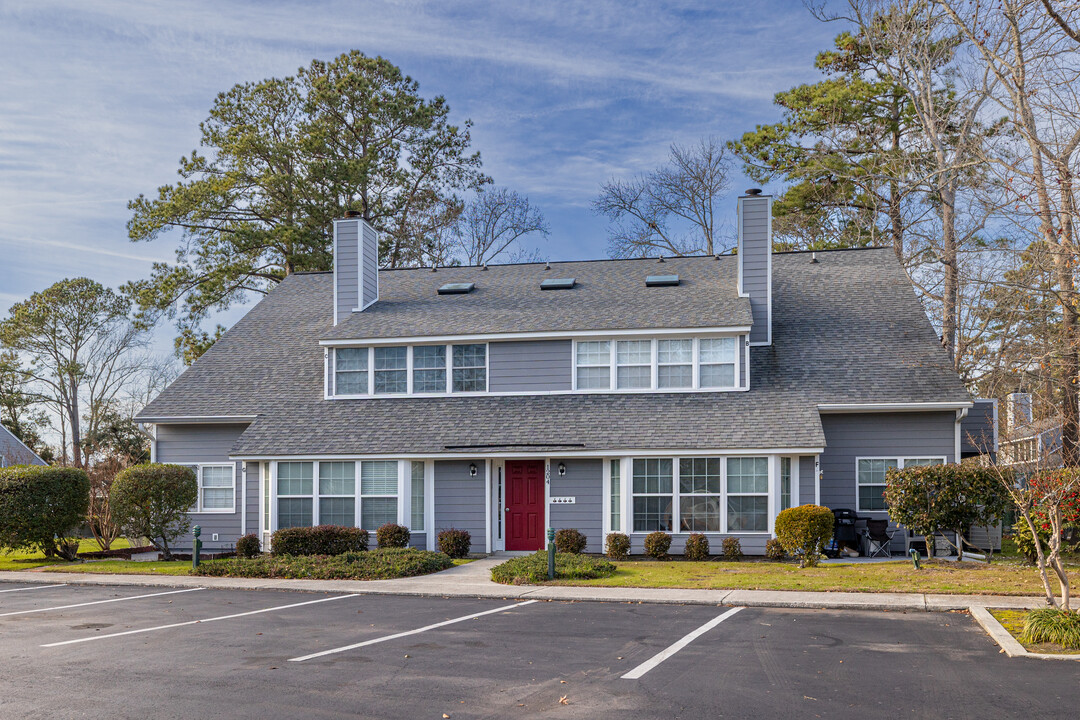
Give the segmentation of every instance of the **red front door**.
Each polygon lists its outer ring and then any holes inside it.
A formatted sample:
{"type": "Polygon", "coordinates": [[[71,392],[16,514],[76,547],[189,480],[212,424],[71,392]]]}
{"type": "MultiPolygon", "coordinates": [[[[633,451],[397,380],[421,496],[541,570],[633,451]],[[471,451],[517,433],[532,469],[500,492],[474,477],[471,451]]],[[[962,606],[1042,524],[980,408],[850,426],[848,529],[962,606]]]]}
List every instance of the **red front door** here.
{"type": "Polygon", "coordinates": [[[542,548],[544,536],[544,503],[545,499],[544,482],[544,461],[507,461],[505,465],[506,484],[505,549],[509,551],[534,551],[542,548]]]}

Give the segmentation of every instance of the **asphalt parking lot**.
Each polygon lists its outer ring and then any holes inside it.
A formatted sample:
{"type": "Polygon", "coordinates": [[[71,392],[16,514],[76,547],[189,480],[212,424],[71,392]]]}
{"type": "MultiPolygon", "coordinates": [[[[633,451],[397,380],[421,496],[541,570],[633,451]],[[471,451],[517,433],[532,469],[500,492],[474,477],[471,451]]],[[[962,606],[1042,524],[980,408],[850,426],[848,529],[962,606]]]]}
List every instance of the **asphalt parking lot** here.
{"type": "Polygon", "coordinates": [[[480,600],[284,592],[57,585],[41,586],[0,584],[0,718],[461,718],[550,717],[737,718],[972,718],[1069,716],[1076,711],[1080,663],[1006,658],[966,614],[851,612],[631,604],[480,600]]]}

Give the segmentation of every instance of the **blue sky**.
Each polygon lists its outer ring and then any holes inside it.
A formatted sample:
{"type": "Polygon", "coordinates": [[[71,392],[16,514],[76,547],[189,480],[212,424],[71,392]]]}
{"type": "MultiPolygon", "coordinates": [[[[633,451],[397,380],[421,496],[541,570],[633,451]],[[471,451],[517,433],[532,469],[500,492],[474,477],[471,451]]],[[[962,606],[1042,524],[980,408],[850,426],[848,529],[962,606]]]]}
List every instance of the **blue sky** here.
{"type": "MultiPolygon", "coordinates": [[[[545,214],[553,232],[541,250],[552,260],[603,257],[606,253],[605,223],[588,209],[602,181],[650,170],[663,160],[671,142],[691,143],[708,134],[725,140],[779,116],[771,101],[775,92],[817,78],[812,59],[843,28],[817,22],[797,0],[746,2],[425,2],[230,2],[122,2],[118,0],[4,1],[0,10],[0,218],[0,311],[61,278],[85,275],[111,286],[148,274],[153,260],[171,260],[177,238],[168,236],[149,244],[133,244],[126,238],[127,200],[174,181],[178,158],[198,146],[198,126],[218,93],[237,83],[290,74],[313,58],[328,59],[350,49],[387,57],[419,82],[423,96],[445,95],[456,120],[473,119],[473,142],[495,182],[525,193],[545,214]]],[[[733,217],[735,196],[748,182],[737,177],[729,206],[733,217]]],[[[160,330],[162,349],[168,349],[171,328],[160,330]]]]}

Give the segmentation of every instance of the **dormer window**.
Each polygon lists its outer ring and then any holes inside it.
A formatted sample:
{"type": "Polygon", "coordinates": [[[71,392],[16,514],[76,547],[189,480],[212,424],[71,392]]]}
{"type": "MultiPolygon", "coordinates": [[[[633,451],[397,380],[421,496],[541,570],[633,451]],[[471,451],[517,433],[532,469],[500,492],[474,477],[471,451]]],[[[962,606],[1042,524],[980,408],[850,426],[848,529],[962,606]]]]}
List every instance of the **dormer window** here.
{"type": "Polygon", "coordinates": [[[402,394],[408,392],[408,380],[407,365],[408,347],[402,346],[398,347],[374,347],[374,394],[402,394]]]}
{"type": "Polygon", "coordinates": [[[431,346],[417,346],[413,348],[413,393],[445,393],[447,385],[446,362],[446,345],[433,345],[431,346]]]}
{"type": "Polygon", "coordinates": [[[336,368],[335,387],[337,394],[366,394],[368,389],[368,348],[341,348],[336,351],[336,368]]]}
{"type": "Polygon", "coordinates": [[[485,392],[487,387],[486,377],[487,373],[486,350],[486,344],[453,345],[453,361],[452,386],[453,392],[485,392]]]}

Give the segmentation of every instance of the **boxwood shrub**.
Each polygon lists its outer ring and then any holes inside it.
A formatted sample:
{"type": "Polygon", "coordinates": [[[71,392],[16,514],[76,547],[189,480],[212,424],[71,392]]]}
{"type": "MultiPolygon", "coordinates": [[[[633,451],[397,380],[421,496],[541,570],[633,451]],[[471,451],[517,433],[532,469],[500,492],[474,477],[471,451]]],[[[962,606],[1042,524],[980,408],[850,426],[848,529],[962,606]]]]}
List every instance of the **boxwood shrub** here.
{"type": "Polygon", "coordinates": [[[744,556],[741,548],[741,544],[738,538],[732,537],[725,537],[722,541],[722,553],[725,560],[730,561],[737,561],[742,560],[744,556]]]}
{"type": "Polygon", "coordinates": [[[306,556],[313,555],[329,555],[334,556],[349,552],[362,552],[368,549],[369,535],[367,531],[359,528],[344,526],[322,525],[314,527],[300,527],[281,529],[274,532],[271,539],[271,548],[274,555],[306,556]]]}
{"type": "Polygon", "coordinates": [[[236,543],[235,550],[238,557],[251,559],[260,555],[261,551],[259,539],[257,533],[250,533],[239,538],[236,543]]]}
{"type": "Polygon", "coordinates": [[[410,531],[407,527],[393,523],[387,523],[376,529],[376,535],[377,543],[379,548],[401,548],[408,547],[410,539],[410,531]]]}
{"type": "Polygon", "coordinates": [[[559,529],[555,534],[554,541],[557,552],[575,554],[583,553],[587,544],[587,539],[585,535],[576,529],[567,529],[559,529]]]}
{"type": "Polygon", "coordinates": [[[781,561],[785,559],[786,553],[782,545],[778,539],[772,538],[767,541],[765,551],[765,555],[767,559],[775,561],[781,561]]]}
{"type": "Polygon", "coordinates": [[[445,554],[411,548],[386,548],[362,552],[348,552],[333,556],[264,555],[252,559],[238,558],[206,561],[200,564],[196,574],[210,576],[264,578],[375,580],[417,576],[448,569],[454,564],[445,554]]]}
{"type": "Polygon", "coordinates": [[[192,528],[190,510],[198,501],[198,483],[195,470],[188,466],[173,464],[146,463],[124,469],[115,478],[109,490],[109,505],[114,519],[127,537],[146,537],[166,560],[172,559],[171,545],[192,528]]]}
{"type": "Polygon", "coordinates": [[[688,560],[697,561],[706,560],[710,552],[710,547],[708,539],[703,533],[693,533],[687,537],[684,549],[684,557],[688,560]]]}
{"type": "Polygon", "coordinates": [[[471,545],[471,536],[468,531],[452,528],[439,531],[437,539],[439,550],[451,558],[463,558],[468,555],[471,545]]]}
{"type": "Polygon", "coordinates": [[[619,532],[608,533],[606,538],[605,551],[608,558],[616,560],[624,559],[629,555],[631,547],[630,539],[626,534],[619,532]]]}
{"type": "MultiPolygon", "coordinates": [[[[505,584],[519,584],[543,582],[547,580],[548,559],[546,551],[539,551],[531,555],[513,558],[491,569],[491,574],[493,581],[505,584]]],[[[604,559],[581,554],[563,553],[556,553],[556,579],[591,579],[611,576],[616,570],[615,565],[604,559]]]]}
{"type": "Polygon", "coordinates": [[[787,553],[799,559],[799,567],[812,567],[817,565],[825,546],[832,537],[834,528],[834,517],[830,508],[814,505],[802,505],[784,510],[777,516],[775,524],[776,536],[787,553]]]}
{"type": "Polygon", "coordinates": [[[84,522],[89,503],[90,485],[89,478],[84,471],[72,468],[37,466],[13,466],[0,470],[0,547],[11,549],[39,549],[48,556],[59,555],[67,560],[75,560],[79,540],[71,535],[84,522]]]}
{"type": "Polygon", "coordinates": [[[647,535],[644,541],[644,548],[645,554],[656,559],[662,559],[666,558],[672,539],[670,535],[661,531],[656,531],[647,535]]]}

